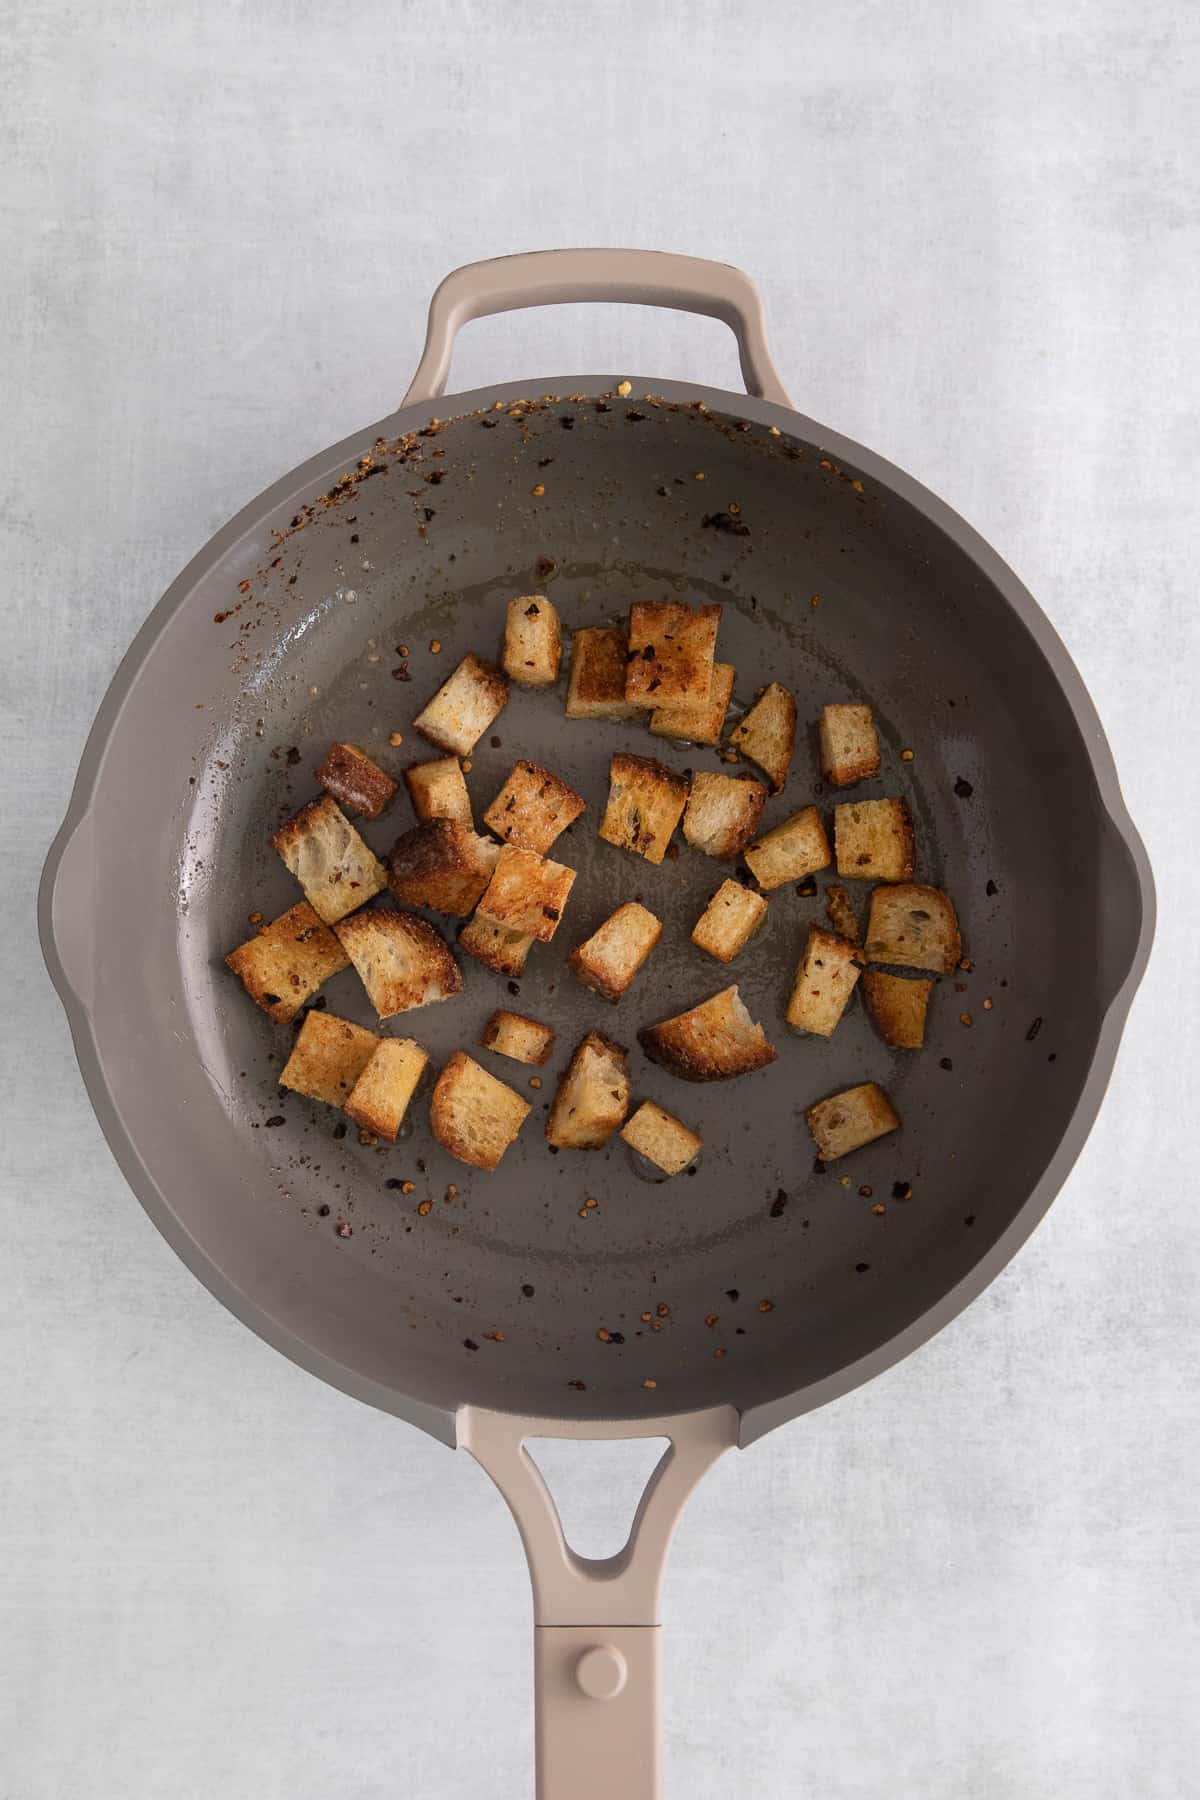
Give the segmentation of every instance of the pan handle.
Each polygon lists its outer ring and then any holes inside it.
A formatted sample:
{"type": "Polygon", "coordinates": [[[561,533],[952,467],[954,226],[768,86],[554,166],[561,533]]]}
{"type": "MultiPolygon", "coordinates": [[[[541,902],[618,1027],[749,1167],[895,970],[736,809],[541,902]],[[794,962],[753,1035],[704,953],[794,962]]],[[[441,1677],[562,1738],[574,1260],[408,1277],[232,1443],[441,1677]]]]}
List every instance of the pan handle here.
{"type": "Polygon", "coordinates": [[[431,298],[423,355],[402,404],[406,406],[435,399],[445,391],[455,337],[463,325],[477,318],[529,307],[590,301],[653,305],[715,317],[729,325],[737,339],[742,372],[748,394],[791,408],[791,403],[773,364],[767,344],[762,298],[754,282],[742,271],[723,263],[688,256],[635,249],[582,249],[529,252],[465,265],[448,274],[431,298]]]}
{"type": "Polygon", "coordinates": [[[571,1422],[521,1417],[468,1406],[458,1413],[458,1440],[486,1470],[509,1506],[525,1547],[534,1595],[537,1800],[662,1800],[660,1586],[667,1553],[682,1508],[700,1478],[738,1439],[738,1413],[730,1406],[636,1422],[571,1422]],[[553,1497],[524,1443],[530,1437],[586,1439],[665,1437],[669,1445],[646,1486],[625,1547],[610,1559],[582,1558],[567,1542],[553,1497]]]}

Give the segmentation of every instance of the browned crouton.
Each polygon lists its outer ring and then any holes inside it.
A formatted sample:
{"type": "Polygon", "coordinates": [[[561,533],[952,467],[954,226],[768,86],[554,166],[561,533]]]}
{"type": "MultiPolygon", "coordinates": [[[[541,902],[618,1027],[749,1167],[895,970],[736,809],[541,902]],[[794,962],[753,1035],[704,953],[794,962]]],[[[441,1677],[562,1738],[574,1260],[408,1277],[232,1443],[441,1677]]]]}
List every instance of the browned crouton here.
{"type": "Polygon", "coordinates": [[[652,864],[661,864],[687,800],[688,780],[675,774],[655,759],[620,753],[610,760],[610,788],[605,814],[598,833],[602,840],[641,855],[652,864]]]}
{"type": "Polygon", "coordinates": [[[797,713],[796,700],[788,689],[776,682],[766,687],[750,709],[734,728],[729,739],[731,746],[759,767],[768,777],[773,793],[779,793],[785,784],[795,744],[797,713]]]}
{"type": "Polygon", "coordinates": [[[567,718],[600,718],[622,720],[639,716],[639,709],[625,699],[625,682],[628,645],[627,633],[620,627],[582,628],[574,633],[566,712],[567,718]]]}
{"type": "Polygon", "coordinates": [[[581,984],[614,1003],[620,999],[661,936],[662,922],[640,903],[630,902],[622,905],[586,940],[570,953],[567,960],[581,984]]]}
{"type": "Polygon", "coordinates": [[[328,978],[348,966],[349,960],[333,932],[325,926],[308,902],[302,900],[225,958],[226,964],[242,981],[249,996],[279,1022],[288,1023],[328,978]]]}
{"type": "Polygon", "coordinates": [[[914,840],[909,809],[904,798],[891,798],[838,804],[835,808],[835,842],[838,874],[843,877],[890,882],[906,882],[912,877],[914,840]]]}
{"type": "Polygon", "coordinates": [[[576,871],[533,852],[506,846],[501,851],[491,880],[479,903],[479,914],[489,921],[503,925],[507,929],[548,943],[555,935],[576,877],[576,871]]]}
{"type": "Polygon", "coordinates": [[[561,654],[561,629],[557,611],[550,601],[538,594],[516,597],[508,603],[502,665],[509,679],[521,685],[533,687],[551,685],[557,680],[561,654]]]}
{"type": "Polygon", "coordinates": [[[860,928],[848,891],[840,885],[831,884],[826,891],[826,913],[834,933],[856,945],[861,942],[860,928]]]}
{"type": "Polygon", "coordinates": [[[380,1041],[375,1033],[328,1012],[310,1011],[306,1016],[294,1042],[290,1056],[279,1078],[279,1085],[332,1106],[342,1107],[380,1041]]]}
{"type": "Polygon", "coordinates": [[[492,1015],[479,1040],[482,1047],[525,1064],[542,1066],[549,1057],[556,1035],[552,1028],[528,1017],[504,1010],[497,1010],[492,1015]]]}
{"type": "Polygon", "coordinates": [[[735,667],[729,664],[714,663],[710,690],[707,698],[699,701],[679,701],[657,707],[650,716],[650,729],[653,734],[703,745],[715,745],[719,743],[735,677],[735,667]]]}
{"type": "Polygon", "coordinates": [[[392,1142],[396,1140],[407,1109],[429,1060],[426,1051],[413,1040],[384,1037],[379,1042],[345,1103],[344,1109],[348,1117],[364,1130],[392,1142]]]}
{"type": "Polygon", "coordinates": [[[827,866],[831,860],[831,852],[827,836],[817,808],[809,806],[766,833],[746,848],[745,861],[762,888],[772,890],[790,881],[798,881],[827,866]]]}
{"type": "Polygon", "coordinates": [[[702,1138],[654,1102],[645,1101],[622,1127],[621,1136],[636,1152],[651,1161],[669,1177],[677,1175],[694,1162],[703,1146],[702,1138]]]}
{"type": "Polygon", "coordinates": [[[756,832],[767,797],[767,789],[759,782],[747,777],[736,777],[700,770],[693,776],[682,824],[683,834],[688,844],[717,859],[726,859],[737,855],[756,832]]]}
{"type": "Polygon", "coordinates": [[[460,933],[458,940],[459,948],[496,973],[512,978],[520,976],[535,940],[533,936],[515,931],[477,912],[460,933]]]}
{"type": "Polygon", "coordinates": [[[768,903],[765,897],[735,881],[726,879],[715,892],[690,934],[692,941],[700,948],[724,963],[730,963],[753,934],[761,927],[767,915],[768,903]]]}
{"type": "Polygon", "coordinates": [[[947,894],[936,888],[912,883],[877,887],[872,894],[865,943],[868,960],[948,973],[955,971],[963,951],[954,905],[947,894]]]}
{"type": "Polygon", "coordinates": [[[883,1041],[895,1048],[918,1049],[923,1046],[928,1002],[933,983],[928,979],[906,977],[874,969],[867,969],[862,976],[862,989],[868,1013],[883,1041]]]}
{"type": "Polygon", "coordinates": [[[490,882],[499,857],[499,847],[456,820],[436,817],[412,828],[397,839],[388,859],[388,885],[396,898],[409,905],[421,906],[462,917],[469,915],[490,882]]]}
{"type": "Polygon", "coordinates": [[[450,756],[412,765],[405,771],[405,780],[417,819],[424,822],[437,818],[447,818],[471,827],[473,823],[471,803],[461,765],[457,757],[450,756]]]}
{"type": "Polygon", "coordinates": [[[397,783],[356,744],[335,741],[331,746],[324,762],[315,772],[316,778],[344,807],[370,818],[378,817],[390,803],[397,789],[397,783]]]}
{"type": "Polygon", "coordinates": [[[455,1159],[487,1171],[494,1170],[522,1127],[531,1107],[519,1094],[485,1070],[463,1050],[452,1054],[438,1077],[431,1096],[430,1121],[435,1138],[455,1159]]]}
{"type": "Polygon", "coordinates": [[[558,1087],[546,1126],[546,1138],[553,1147],[590,1150],[603,1148],[626,1116],[630,1086],[624,1048],[596,1031],[590,1031],[579,1044],[558,1087]]]}
{"type": "Polygon", "coordinates": [[[885,1092],[874,1083],[866,1083],[844,1091],[815,1104],[806,1111],[806,1121],[822,1161],[828,1163],[883,1136],[899,1127],[900,1122],[885,1092]]]}
{"type": "Polygon", "coordinates": [[[785,1015],[789,1026],[822,1037],[832,1036],[862,970],[855,945],[816,926],[810,926],[785,1015]]]}
{"type": "Polygon", "coordinates": [[[823,777],[834,787],[843,788],[878,774],[880,769],[880,755],[871,706],[864,704],[831,704],[823,707],[819,728],[820,759],[823,777]]]}
{"type": "Polygon", "coordinates": [[[447,999],[462,990],[462,974],[449,948],[431,924],[413,914],[387,906],[358,913],[340,923],[336,933],[356,969],[379,1016],[384,1018],[447,999]]]}
{"type": "Polygon", "coordinates": [[[735,984],[686,1012],[637,1033],[646,1055],[684,1079],[698,1082],[730,1078],[757,1070],[774,1061],[777,1054],[760,1026],[752,1021],[735,984]]]}
{"type": "Polygon", "coordinates": [[[484,814],[484,821],[497,836],[520,848],[546,854],[560,834],[585,811],[585,802],[569,785],[540,764],[523,759],[517,763],[504,785],[484,814]]]}
{"type": "Polygon", "coordinates": [[[723,608],[718,604],[704,605],[695,610],[678,602],[634,602],[630,607],[628,656],[625,684],[625,699],[640,710],[652,710],[669,703],[707,701],[710,695],[716,642],[723,608]]]}
{"type": "Polygon", "coordinates": [[[382,865],[329,795],[308,804],[274,832],[271,842],[300,884],[310,904],[326,924],[335,923],[379,892],[387,879],[382,865]]]}
{"type": "Polygon", "coordinates": [[[507,677],[494,665],[469,653],[412,723],[414,728],[441,749],[466,757],[506,704],[508,693],[507,677]]]}

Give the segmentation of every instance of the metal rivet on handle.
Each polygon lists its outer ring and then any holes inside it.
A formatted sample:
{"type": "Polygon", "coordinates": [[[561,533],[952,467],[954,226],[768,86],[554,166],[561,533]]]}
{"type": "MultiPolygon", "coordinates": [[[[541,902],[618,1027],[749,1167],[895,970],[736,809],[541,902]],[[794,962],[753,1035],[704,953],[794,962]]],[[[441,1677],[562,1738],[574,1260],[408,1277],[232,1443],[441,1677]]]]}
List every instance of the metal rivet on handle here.
{"type": "Polygon", "coordinates": [[[580,1655],[576,1664],[575,1673],[578,1686],[586,1696],[599,1700],[609,1700],[619,1695],[625,1685],[627,1677],[627,1664],[621,1652],[612,1645],[592,1645],[580,1655]]]}

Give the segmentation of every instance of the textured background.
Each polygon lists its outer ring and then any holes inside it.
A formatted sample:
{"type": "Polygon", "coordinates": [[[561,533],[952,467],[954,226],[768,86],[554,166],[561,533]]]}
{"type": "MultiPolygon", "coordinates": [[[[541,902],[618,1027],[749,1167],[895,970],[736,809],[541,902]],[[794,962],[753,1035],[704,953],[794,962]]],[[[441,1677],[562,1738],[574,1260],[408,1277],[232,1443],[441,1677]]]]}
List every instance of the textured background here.
{"type": "MultiPolygon", "coordinates": [[[[94,708],[133,629],[193,549],[277,473],[389,409],[416,362],[428,292],[455,263],[543,243],[633,243],[737,261],[763,282],[779,366],[799,406],[909,468],[970,518],[1021,573],[1066,638],[1095,694],[1160,881],[1160,936],[1100,1124],[1050,1219],[987,1295],[932,1344],[868,1388],[721,1464],[687,1511],[668,1580],[670,1791],[676,1796],[843,1800],[1169,1800],[1196,1791],[1197,1155],[1196,685],[1198,126],[1196,13],[1169,0],[871,4],[409,3],[359,10],[308,4],[11,0],[0,11],[3,405],[0,450],[3,1103],[0,1320],[0,1795],[6,1800],[510,1799],[530,1792],[529,1606],[509,1517],[475,1465],[303,1376],[231,1320],[181,1268],[126,1193],[90,1115],[33,937],[33,892],[94,708]]],[[[564,369],[630,366],[736,386],[732,341],[716,323],[597,308],[489,320],[463,338],[452,385],[564,369]]],[[[597,1483],[573,1471],[567,1507],[593,1541],[633,1466],[627,1459],[597,1483]]]]}

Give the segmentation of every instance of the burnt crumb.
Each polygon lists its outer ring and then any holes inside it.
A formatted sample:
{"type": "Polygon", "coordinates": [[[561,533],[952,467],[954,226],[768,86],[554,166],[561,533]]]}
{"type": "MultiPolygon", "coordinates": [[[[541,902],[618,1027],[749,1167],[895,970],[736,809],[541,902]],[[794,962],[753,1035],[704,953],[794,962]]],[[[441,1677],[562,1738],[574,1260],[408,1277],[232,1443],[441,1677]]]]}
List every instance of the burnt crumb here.
{"type": "Polygon", "coordinates": [[[443,470],[433,470],[424,477],[428,485],[440,485],[444,480],[447,472],[443,470]]]}
{"type": "Polygon", "coordinates": [[[912,1198],[912,1189],[911,1184],[902,1180],[897,1180],[893,1183],[892,1192],[892,1199],[907,1200],[912,1198]]]}
{"type": "Polygon", "coordinates": [[[492,736],[489,740],[490,746],[495,749],[501,748],[501,739],[497,736],[492,736]]]}
{"type": "Polygon", "coordinates": [[[997,885],[994,880],[990,879],[986,882],[985,893],[988,897],[995,897],[999,891],[997,885]]]}
{"type": "Polygon", "coordinates": [[[323,1203],[317,1207],[318,1216],[323,1217],[329,1216],[330,1210],[329,1205],[323,1203]]]}
{"type": "Polygon", "coordinates": [[[1042,1017],[1039,1014],[1031,1023],[1026,1033],[1026,1041],[1031,1042],[1035,1040],[1041,1030],[1043,1023],[1042,1017]]]}
{"type": "Polygon", "coordinates": [[[360,537],[358,533],[354,533],[350,535],[349,542],[352,544],[356,544],[360,541],[360,537]]]}
{"type": "Polygon", "coordinates": [[[815,881],[810,876],[798,885],[796,891],[799,896],[806,898],[814,897],[817,892],[817,887],[815,881]]]}
{"type": "Polygon", "coordinates": [[[464,1338],[463,1343],[463,1347],[469,1351],[477,1351],[479,1347],[475,1341],[469,1338],[464,1338]]]}
{"type": "Polygon", "coordinates": [[[339,1140],[344,1139],[347,1134],[347,1126],[344,1121],[340,1121],[335,1124],[332,1134],[335,1140],[339,1140]]]}
{"type": "Polygon", "coordinates": [[[740,1291],[734,1287],[725,1291],[728,1299],[735,1302],[740,1298],[740,1291]]]}
{"type": "Polygon", "coordinates": [[[507,985],[509,994],[515,997],[519,995],[520,991],[520,984],[514,980],[510,980],[507,985]]]}
{"type": "Polygon", "coordinates": [[[661,485],[657,487],[656,492],[659,497],[668,497],[669,491],[666,486],[661,485]]]}
{"type": "Polygon", "coordinates": [[[573,415],[561,415],[559,419],[560,426],[565,430],[570,430],[574,428],[575,418],[573,415]]]}
{"type": "Polygon", "coordinates": [[[1056,1061],[1057,1057],[1057,1053],[1050,1053],[1047,1058],[1047,1063],[1052,1063],[1056,1061]]]}
{"type": "Polygon", "coordinates": [[[723,510],[702,516],[701,527],[736,536],[745,537],[750,535],[750,528],[740,517],[736,517],[729,512],[723,510]]]}
{"type": "Polygon", "coordinates": [[[970,1227],[974,1225],[977,1216],[973,1214],[965,1215],[963,1222],[965,1226],[970,1227]]]}
{"type": "Polygon", "coordinates": [[[292,746],[287,749],[286,754],[286,762],[289,767],[295,767],[301,760],[301,753],[298,747],[292,746]]]}
{"type": "Polygon", "coordinates": [[[940,1068],[946,1071],[952,1071],[953,1067],[952,1059],[949,1056],[940,1058],[939,1064],[940,1068]]]}
{"type": "Polygon", "coordinates": [[[859,1262],[855,1264],[855,1272],[860,1273],[869,1272],[870,1264],[866,1262],[859,1262]]]}
{"type": "Polygon", "coordinates": [[[785,1190],[779,1189],[769,1209],[771,1218],[777,1218],[783,1215],[787,1205],[789,1197],[785,1190]]]}
{"type": "Polygon", "coordinates": [[[955,779],[954,788],[954,794],[963,799],[968,799],[972,797],[973,785],[961,776],[955,779]]]}
{"type": "Polygon", "coordinates": [[[558,1146],[552,1145],[548,1145],[547,1148],[550,1155],[556,1155],[559,1153],[558,1146]]]}
{"type": "Polygon", "coordinates": [[[544,468],[550,465],[554,459],[548,456],[537,460],[537,468],[544,468]]]}
{"type": "Polygon", "coordinates": [[[607,1341],[612,1344],[619,1345],[624,1344],[625,1340],[624,1334],[619,1331],[609,1331],[607,1341]]]}
{"type": "Polygon", "coordinates": [[[426,522],[432,521],[436,516],[436,509],[426,506],[422,508],[424,518],[426,522]]]}
{"type": "Polygon", "coordinates": [[[393,1190],[398,1190],[402,1188],[403,1184],[400,1178],[394,1177],[387,1179],[384,1184],[386,1189],[393,1190]]]}
{"type": "Polygon", "coordinates": [[[284,1115],[273,1115],[264,1122],[265,1128],[276,1128],[284,1125],[286,1121],[284,1115]]]}
{"type": "Polygon", "coordinates": [[[298,575],[294,574],[289,577],[287,585],[291,586],[296,584],[298,579],[298,575]]]}
{"type": "Polygon", "coordinates": [[[535,1293],[535,1289],[533,1285],[525,1282],[520,1289],[524,1297],[533,1297],[535,1293]]]}

